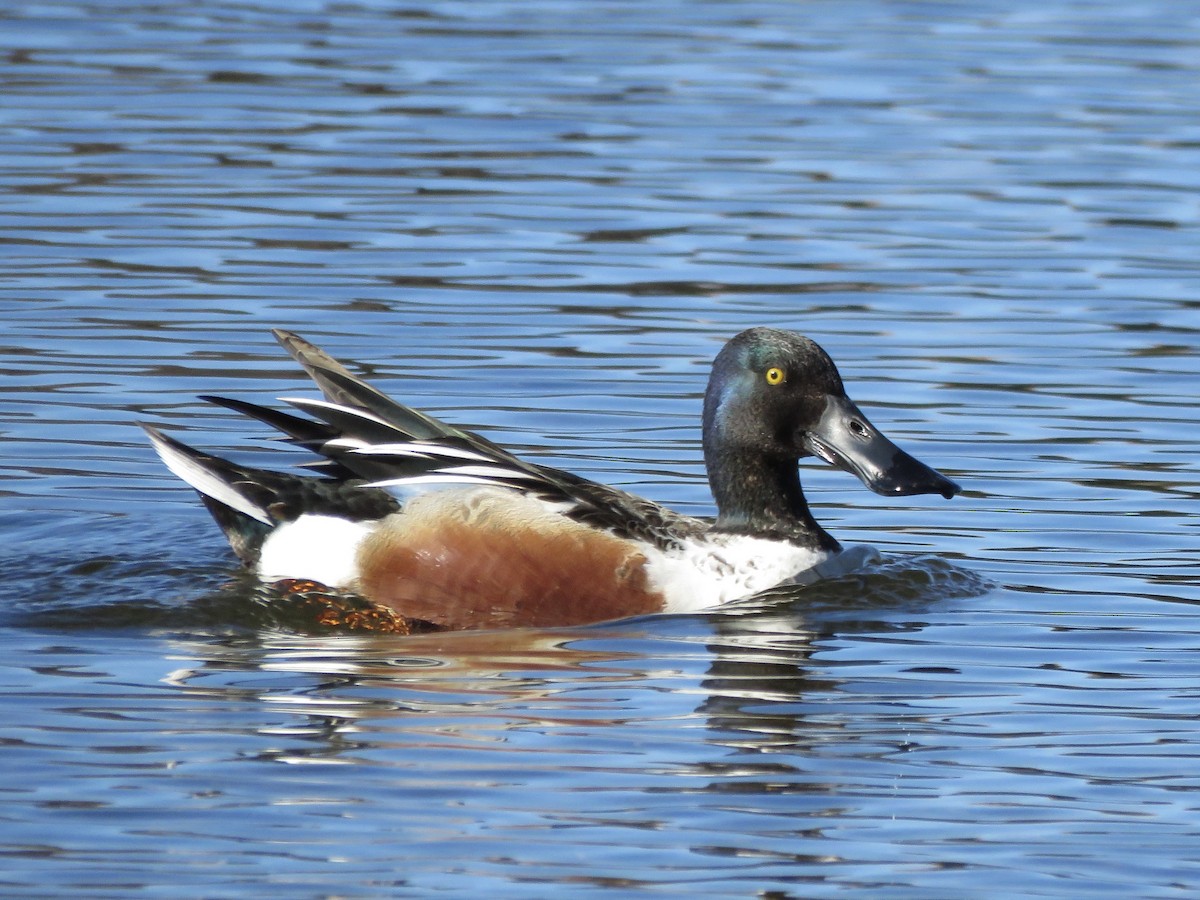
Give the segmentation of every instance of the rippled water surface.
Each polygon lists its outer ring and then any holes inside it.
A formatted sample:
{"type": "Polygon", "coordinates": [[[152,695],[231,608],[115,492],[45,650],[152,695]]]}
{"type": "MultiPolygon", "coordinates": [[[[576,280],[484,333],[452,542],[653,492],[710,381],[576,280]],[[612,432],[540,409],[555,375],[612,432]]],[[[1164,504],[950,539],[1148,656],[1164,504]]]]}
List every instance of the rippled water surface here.
{"type": "Polygon", "coordinates": [[[0,887],[12,896],[543,896],[621,894],[772,896],[1193,896],[1200,888],[1200,652],[1196,432],[1200,273],[1200,16],[1190,3],[620,2],[61,2],[0,8],[0,515],[5,606],[0,684],[0,887]],[[207,391],[261,400],[310,390],[267,332],[278,325],[309,336],[396,396],[532,455],[702,515],[713,512],[699,450],[699,404],[709,363],[724,338],[755,323],[804,330],[831,351],[854,397],[892,438],[966,487],[958,499],[874,497],[847,475],[807,462],[802,475],[820,519],[845,542],[875,545],[885,560],[856,574],[705,616],[653,617],[562,631],[404,637],[310,632],[249,601],[222,539],[190,492],[160,466],[134,423],[141,420],[251,463],[285,466],[290,458],[256,426],[194,398],[207,391]]]}

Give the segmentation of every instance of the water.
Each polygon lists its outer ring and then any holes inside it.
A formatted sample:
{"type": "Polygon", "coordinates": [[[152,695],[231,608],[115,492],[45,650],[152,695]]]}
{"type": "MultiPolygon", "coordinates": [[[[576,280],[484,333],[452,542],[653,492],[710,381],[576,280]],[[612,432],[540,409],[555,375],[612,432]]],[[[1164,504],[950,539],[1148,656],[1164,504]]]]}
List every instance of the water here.
{"type": "Polygon", "coordinates": [[[982,3],[279,3],[107,4],[66,0],[0,10],[0,410],[4,586],[0,886],[18,896],[514,896],[681,894],[700,896],[1192,896],[1200,887],[1196,420],[1200,20],[1188,3],[982,3]],[[846,475],[807,463],[802,476],[822,522],[845,542],[874,544],[888,561],[859,575],[709,616],[656,617],[561,631],[406,638],[313,633],[249,603],[220,537],[191,494],[162,469],[133,422],[153,421],[202,446],[265,465],[288,461],[254,426],[194,399],[204,391],[264,400],[309,389],[266,332],[283,325],[314,339],[397,396],[534,456],[700,514],[712,512],[699,455],[698,409],[708,362],[726,336],[755,323],[800,329],[838,360],[852,395],[893,439],[967,488],[958,499],[873,497],[846,475]]]}

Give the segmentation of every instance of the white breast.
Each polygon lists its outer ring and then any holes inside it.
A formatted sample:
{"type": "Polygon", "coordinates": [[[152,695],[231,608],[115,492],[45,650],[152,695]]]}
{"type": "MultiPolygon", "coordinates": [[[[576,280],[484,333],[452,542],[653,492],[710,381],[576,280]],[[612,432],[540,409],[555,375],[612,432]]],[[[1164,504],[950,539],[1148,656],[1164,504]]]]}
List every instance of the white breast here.
{"type": "Polygon", "coordinates": [[[689,541],[681,550],[649,551],[647,569],[653,584],[666,595],[666,612],[689,612],[712,608],[726,602],[746,597],[788,581],[832,557],[831,552],[805,549],[786,542],[739,535],[713,535],[689,541]]]}

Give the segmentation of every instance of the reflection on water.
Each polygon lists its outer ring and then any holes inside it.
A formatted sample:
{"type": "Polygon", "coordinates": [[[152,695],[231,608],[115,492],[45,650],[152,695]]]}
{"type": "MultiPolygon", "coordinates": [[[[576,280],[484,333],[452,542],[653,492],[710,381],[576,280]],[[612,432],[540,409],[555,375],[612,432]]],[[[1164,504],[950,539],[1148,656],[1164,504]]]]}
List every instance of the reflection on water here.
{"type": "MultiPolygon", "coordinates": [[[[632,887],[738,877],[786,885],[801,870],[815,884],[877,887],[894,867],[920,873],[1052,833],[1065,854],[1038,858],[1016,876],[1029,889],[1067,877],[1086,859],[1092,885],[1116,875],[1106,858],[1130,840],[1138,851],[1189,852],[1169,834],[1187,806],[1172,799],[1195,783],[1185,765],[1168,778],[1145,778],[1155,759],[1179,763],[1197,750],[1179,680],[1150,658],[1128,673],[1094,671],[1088,664],[1129,646],[1125,632],[1149,635],[1150,614],[1105,632],[1106,615],[996,612],[1021,602],[1021,595],[993,590],[984,609],[973,596],[950,596],[926,605],[886,590],[900,579],[887,574],[863,584],[851,622],[848,582],[810,603],[778,603],[755,612],[653,618],[575,630],[396,637],[249,632],[228,636],[117,634],[100,658],[77,641],[17,650],[17,662],[33,658],[43,686],[34,755],[68,767],[77,753],[89,760],[87,779],[28,788],[41,812],[66,810],[81,827],[101,815],[122,822],[99,867],[136,862],[146,834],[190,849],[177,863],[203,879],[209,855],[241,846],[241,878],[263,874],[253,835],[269,833],[297,883],[328,891],[346,873],[328,854],[350,860],[371,880],[402,867],[407,887],[426,890],[462,878],[610,885],[612,851],[630,858],[618,876],[632,887]],[[983,821],[987,838],[954,849],[965,829],[983,821]],[[904,822],[905,839],[879,840],[887,822],[904,822]],[[1168,843],[1152,845],[1142,829],[1149,820],[1168,843]],[[1078,663],[1030,667],[1038,657],[1078,663]],[[1092,810],[1109,823],[1098,836],[1092,810]]],[[[78,846],[58,835],[39,850],[71,861],[78,846]]],[[[37,856],[26,847],[17,852],[18,872],[37,856]]]]}
{"type": "Polygon", "coordinates": [[[5,606],[0,851],[12,894],[113,896],[188,891],[208,896],[481,893],[525,897],[585,890],[822,896],[848,891],[926,896],[1011,894],[1185,896],[1199,887],[1196,691],[1195,389],[1200,273],[1195,253],[1199,23],[1188,4],[636,3],[313,3],[93,4],[69,1],[0,9],[0,438],[0,515],[5,606]],[[195,498],[158,465],[133,421],[148,420],[253,464],[284,466],[286,453],[194,396],[207,391],[258,400],[310,390],[266,332],[281,325],[311,337],[395,396],[532,456],[702,515],[712,512],[699,452],[699,404],[709,362],[725,337],[755,323],[805,330],[836,358],[853,397],[883,430],[966,488],[957,500],[872,497],[842,473],[806,464],[802,475],[819,517],[841,541],[876,546],[886,561],[848,578],[783,592],[707,616],[657,617],[565,631],[414,637],[317,634],[253,599],[195,498]]]}

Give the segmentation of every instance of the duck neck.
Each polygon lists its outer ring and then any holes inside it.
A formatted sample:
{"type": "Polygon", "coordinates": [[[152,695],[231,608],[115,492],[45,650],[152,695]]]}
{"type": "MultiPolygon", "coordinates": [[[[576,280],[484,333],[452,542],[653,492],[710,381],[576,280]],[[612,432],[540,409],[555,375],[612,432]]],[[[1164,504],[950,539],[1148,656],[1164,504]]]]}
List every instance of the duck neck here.
{"type": "Polygon", "coordinates": [[[802,489],[797,468],[798,460],[756,454],[751,451],[731,452],[719,450],[705,455],[710,483],[719,511],[714,528],[719,531],[785,540],[807,548],[837,552],[842,547],[813,517],[802,489]]]}

